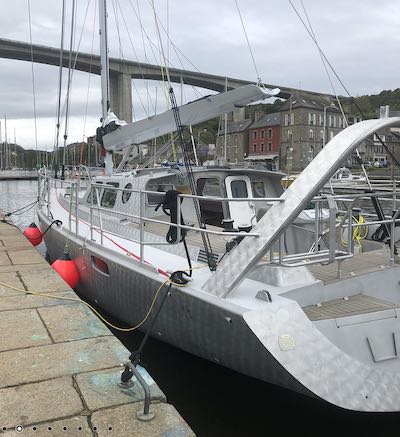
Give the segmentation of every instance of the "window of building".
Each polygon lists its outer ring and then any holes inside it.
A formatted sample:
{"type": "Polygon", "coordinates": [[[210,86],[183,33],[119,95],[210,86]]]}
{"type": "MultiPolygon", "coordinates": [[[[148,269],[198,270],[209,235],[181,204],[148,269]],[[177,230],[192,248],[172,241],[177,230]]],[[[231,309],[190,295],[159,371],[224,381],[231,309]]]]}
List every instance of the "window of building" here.
{"type": "Polygon", "coordinates": [[[341,116],[339,116],[338,119],[338,127],[341,128],[343,127],[343,120],[341,116]]]}
{"type": "Polygon", "coordinates": [[[268,137],[271,138],[272,138],[272,129],[268,129],[268,137]]]}
{"type": "Polygon", "coordinates": [[[264,152],[264,143],[261,143],[260,148],[261,148],[261,152],[264,152]]]}
{"type": "Polygon", "coordinates": [[[253,131],[253,139],[257,139],[257,131],[253,131]]]}
{"type": "Polygon", "coordinates": [[[271,152],[272,150],[272,143],[270,142],[268,142],[268,151],[271,152]]]}
{"type": "Polygon", "coordinates": [[[322,114],[319,114],[319,122],[320,126],[323,126],[324,122],[324,119],[322,114]]]}
{"type": "Polygon", "coordinates": [[[334,137],[334,132],[332,131],[330,131],[330,139],[331,141],[334,137]]]}
{"type": "Polygon", "coordinates": [[[337,124],[336,123],[336,116],[333,116],[333,127],[337,128],[336,127],[337,124]]]}
{"type": "Polygon", "coordinates": [[[316,125],[317,123],[317,116],[314,112],[312,115],[313,125],[316,125]]]}
{"type": "Polygon", "coordinates": [[[333,127],[333,117],[331,114],[329,117],[329,127],[333,127]]]}
{"type": "Polygon", "coordinates": [[[257,151],[257,144],[253,144],[253,152],[256,153],[257,151]]]}
{"type": "Polygon", "coordinates": [[[293,131],[289,130],[287,132],[287,137],[288,141],[290,141],[292,137],[292,132],[293,131]]]}
{"type": "Polygon", "coordinates": [[[289,125],[289,115],[287,112],[284,116],[284,125],[287,126],[289,125]]]}
{"type": "Polygon", "coordinates": [[[294,125],[295,121],[294,113],[292,111],[290,116],[291,124],[292,125],[294,125]]]}
{"type": "Polygon", "coordinates": [[[308,113],[308,124],[311,125],[313,124],[313,116],[312,118],[313,114],[312,113],[308,113]]]}
{"type": "Polygon", "coordinates": [[[264,138],[264,134],[265,134],[264,130],[262,129],[260,133],[260,138],[264,139],[262,138],[264,138]]]}
{"type": "Polygon", "coordinates": [[[230,135],[227,135],[227,143],[229,146],[230,142],[230,135]]]}
{"type": "Polygon", "coordinates": [[[374,134],[373,140],[375,141],[373,142],[379,142],[380,144],[379,137],[384,143],[386,138],[385,135],[378,134],[374,134]]]}
{"type": "Polygon", "coordinates": [[[322,130],[320,130],[320,139],[323,140],[324,135],[324,131],[322,130]]]}
{"type": "Polygon", "coordinates": [[[309,132],[309,139],[314,139],[314,129],[310,129],[309,132]]]}

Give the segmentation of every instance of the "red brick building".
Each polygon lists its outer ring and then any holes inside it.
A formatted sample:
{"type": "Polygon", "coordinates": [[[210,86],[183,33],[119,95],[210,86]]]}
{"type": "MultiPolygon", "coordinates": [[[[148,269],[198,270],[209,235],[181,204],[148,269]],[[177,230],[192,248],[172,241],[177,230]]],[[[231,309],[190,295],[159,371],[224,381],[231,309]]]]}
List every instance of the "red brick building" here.
{"type": "Polygon", "coordinates": [[[246,161],[252,161],[263,162],[271,169],[277,170],[279,166],[280,140],[280,128],[281,118],[280,113],[274,113],[272,114],[265,114],[255,121],[249,128],[248,151],[246,161]]]}

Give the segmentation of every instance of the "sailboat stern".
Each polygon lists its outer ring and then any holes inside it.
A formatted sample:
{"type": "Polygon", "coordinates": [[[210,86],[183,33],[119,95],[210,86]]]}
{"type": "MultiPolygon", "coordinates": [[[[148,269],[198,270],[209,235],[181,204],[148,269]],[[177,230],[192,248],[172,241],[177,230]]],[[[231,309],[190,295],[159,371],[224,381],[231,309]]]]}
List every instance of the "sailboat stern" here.
{"type": "Polygon", "coordinates": [[[371,365],[356,359],[341,349],[326,337],[305,314],[299,305],[294,301],[289,301],[276,309],[256,310],[246,312],[243,317],[252,332],[275,359],[288,373],[304,387],[304,392],[317,397],[342,408],[356,411],[377,412],[387,412],[400,411],[400,372],[386,369],[382,367],[371,365]]]}

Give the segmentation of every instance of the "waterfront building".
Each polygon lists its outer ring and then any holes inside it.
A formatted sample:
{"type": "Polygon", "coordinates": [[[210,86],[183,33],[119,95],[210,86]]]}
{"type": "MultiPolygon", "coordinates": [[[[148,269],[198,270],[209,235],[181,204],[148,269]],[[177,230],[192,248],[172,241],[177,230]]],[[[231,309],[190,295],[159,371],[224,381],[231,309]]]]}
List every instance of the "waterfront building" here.
{"type": "Polygon", "coordinates": [[[281,110],[281,125],[280,168],[287,171],[302,171],[309,163],[333,137],[345,127],[345,123],[342,115],[339,109],[334,106],[329,100],[298,94],[294,94],[291,98],[286,101],[281,110]]]}
{"type": "Polygon", "coordinates": [[[266,167],[272,170],[279,170],[279,164],[280,137],[281,113],[273,113],[271,114],[257,114],[258,116],[255,122],[249,126],[248,147],[248,153],[244,160],[253,162],[264,163],[266,167]]]}

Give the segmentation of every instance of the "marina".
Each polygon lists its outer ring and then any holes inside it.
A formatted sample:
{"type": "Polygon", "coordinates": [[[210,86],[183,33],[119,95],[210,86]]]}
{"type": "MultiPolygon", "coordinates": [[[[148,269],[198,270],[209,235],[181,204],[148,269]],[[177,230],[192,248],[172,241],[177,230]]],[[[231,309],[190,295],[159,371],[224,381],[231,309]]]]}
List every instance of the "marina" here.
{"type": "Polygon", "coordinates": [[[0,432],[5,435],[16,435],[22,432],[26,435],[81,435],[85,436],[126,435],[146,436],[167,433],[172,435],[193,436],[194,434],[177,412],[167,401],[164,394],[143,367],[138,370],[149,387],[151,399],[150,412],[155,417],[150,421],[139,420],[144,408],[144,392],[138,381],[127,387],[120,386],[121,366],[131,354],[89,308],[81,303],[71,288],[64,282],[31,244],[12,223],[3,221],[0,225],[0,325],[2,336],[0,343],[0,432]]]}
{"type": "MultiPolygon", "coordinates": [[[[351,5],[310,13],[317,1],[271,5],[250,0],[242,11],[239,3],[199,4],[88,0],[85,8],[75,0],[43,1],[40,6],[27,1],[25,18],[10,11],[17,25],[14,31],[6,22],[0,43],[0,59],[15,75],[2,68],[3,118],[0,127],[0,435],[56,435],[180,437],[238,437],[288,431],[317,436],[329,429],[337,435],[392,435],[400,413],[400,189],[400,88],[386,91],[385,84],[396,85],[396,75],[389,81],[385,50],[378,51],[385,75],[362,64],[373,52],[380,33],[378,25],[368,41],[357,34],[368,16],[387,26],[397,7],[384,0],[379,15],[370,4],[361,13],[351,5]],[[300,42],[294,24],[301,25],[327,76],[320,84],[307,45],[300,42]],[[352,95],[327,55],[337,54],[335,61],[352,84],[352,95]],[[337,38],[322,38],[341,27],[337,38]],[[192,62],[196,59],[207,66],[203,71],[192,62]],[[271,27],[259,19],[271,15],[271,27]],[[178,47],[182,46],[194,58],[190,60],[178,47]],[[245,50],[238,44],[241,34],[245,50]]],[[[396,47],[387,37],[385,47],[396,47]]]]}

